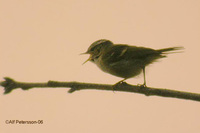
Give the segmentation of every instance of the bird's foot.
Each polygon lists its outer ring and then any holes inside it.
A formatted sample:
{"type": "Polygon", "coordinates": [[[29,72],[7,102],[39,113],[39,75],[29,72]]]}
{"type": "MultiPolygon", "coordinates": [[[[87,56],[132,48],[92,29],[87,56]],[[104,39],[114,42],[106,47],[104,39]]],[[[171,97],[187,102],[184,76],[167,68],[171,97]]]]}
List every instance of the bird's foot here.
{"type": "Polygon", "coordinates": [[[113,93],[115,91],[118,86],[123,85],[127,85],[127,83],[123,80],[121,81],[120,81],[114,84],[112,87],[113,93]]]}
{"type": "Polygon", "coordinates": [[[147,87],[145,83],[143,84],[137,84],[137,86],[138,86],[142,89],[147,87]]]}

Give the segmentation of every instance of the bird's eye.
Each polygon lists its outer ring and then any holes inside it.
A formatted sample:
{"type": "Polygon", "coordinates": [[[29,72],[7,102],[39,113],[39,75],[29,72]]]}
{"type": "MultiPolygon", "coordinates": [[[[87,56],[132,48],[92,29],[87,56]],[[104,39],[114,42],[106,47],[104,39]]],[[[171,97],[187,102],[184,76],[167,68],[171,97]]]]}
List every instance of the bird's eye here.
{"type": "Polygon", "coordinates": [[[99,47],[97,50],[97,53],[101,52],[100,51],[99,47]]]}

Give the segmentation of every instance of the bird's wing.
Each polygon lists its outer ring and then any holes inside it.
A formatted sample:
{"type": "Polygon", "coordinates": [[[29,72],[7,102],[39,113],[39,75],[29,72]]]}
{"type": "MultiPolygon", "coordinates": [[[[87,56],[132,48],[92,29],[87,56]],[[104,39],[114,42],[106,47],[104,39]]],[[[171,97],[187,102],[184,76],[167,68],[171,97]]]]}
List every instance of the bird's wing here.
{"type": "Polygon", "coordinates": [[[111,63],[113,63],[117,62],[121,60],[127,60],[127,61],[129,60],[136,59],[140,60],[145,59],[151,55],[158,55],[159,53],[157,51],[150,48],[139,47],[133,46],[124,45],[120,44],[121,45],[115,45],[112,47],[105,53],[103,58],[107,61],[111,63]]]}

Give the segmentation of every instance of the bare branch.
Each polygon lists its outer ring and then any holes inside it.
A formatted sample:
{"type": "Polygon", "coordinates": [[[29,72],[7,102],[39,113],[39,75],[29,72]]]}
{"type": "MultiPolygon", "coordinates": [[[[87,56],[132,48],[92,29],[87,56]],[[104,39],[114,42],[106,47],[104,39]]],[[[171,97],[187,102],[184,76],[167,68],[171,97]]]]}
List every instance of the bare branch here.
{"type": "Polygon", "coordinates": [[[131,85],[123,82],[122,84],[118,84],[114,86],[113,85],[101,84],[86,83],[76,82],[63,82],[53,81],[49,81],[46,83],[31,83],[19,82],[7,77],[6,76],[5,81],[0,82],[0,86],[3,86],[5,91],[4,94],[8,94],[9,93],[13,90],[19,88],[26,90],[33,88],[51,88],[49,87],[56,88],[60,87],[63,88],[63,87],[72,88],[67,92],[72,93],[80,90],[91,89],[102,90],[113,91],[113,89],[116,91],[129,92],[143,94],[147,96],[158,96],[175,98],[192,100],[196,101],[200,101],[200,94],[179,91],[167,89],[157,88],[146,87],[131,85]]]}

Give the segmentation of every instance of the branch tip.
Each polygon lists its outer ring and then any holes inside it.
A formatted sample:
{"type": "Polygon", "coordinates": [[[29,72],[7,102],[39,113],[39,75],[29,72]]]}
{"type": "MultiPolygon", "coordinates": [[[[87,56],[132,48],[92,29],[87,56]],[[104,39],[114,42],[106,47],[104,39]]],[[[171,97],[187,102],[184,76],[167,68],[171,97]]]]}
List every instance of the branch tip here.
{"type": "Polygon", "coordinates": [[[4,77],[5,81],[0,82],[0,85],[4,87],[4,94],[8,94],[9,93],[14,89],[18,88],[16,84],[16,81],[11,78],[7,77],[4,77]]]}

